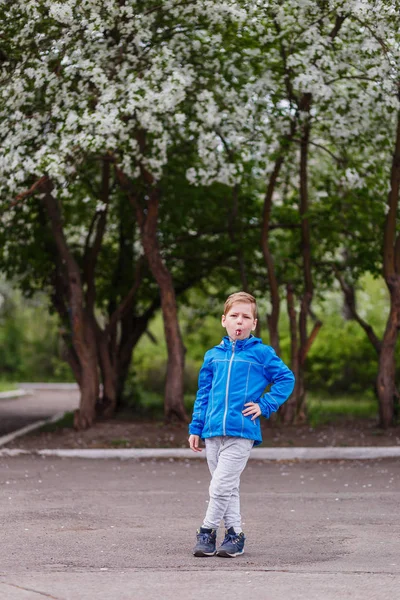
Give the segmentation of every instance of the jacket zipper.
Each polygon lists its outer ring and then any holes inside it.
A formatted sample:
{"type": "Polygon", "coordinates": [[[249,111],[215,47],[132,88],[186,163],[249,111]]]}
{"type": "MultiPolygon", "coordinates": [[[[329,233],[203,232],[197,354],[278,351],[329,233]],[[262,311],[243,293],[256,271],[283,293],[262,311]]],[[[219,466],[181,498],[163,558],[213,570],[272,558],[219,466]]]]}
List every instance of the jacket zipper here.
{"type": "Polygon", "coordinates": [[[228,370],[228,374],[226,388],[225,406],[225,410],[223,420],[223,435],[226,436],[226,422],[228,407],[228,399],[229,387],[230,379],[232,364],[234,357],[235,349],[235,345],[236,341],[232,341],[232,355],[230,361],[228,370]]]}

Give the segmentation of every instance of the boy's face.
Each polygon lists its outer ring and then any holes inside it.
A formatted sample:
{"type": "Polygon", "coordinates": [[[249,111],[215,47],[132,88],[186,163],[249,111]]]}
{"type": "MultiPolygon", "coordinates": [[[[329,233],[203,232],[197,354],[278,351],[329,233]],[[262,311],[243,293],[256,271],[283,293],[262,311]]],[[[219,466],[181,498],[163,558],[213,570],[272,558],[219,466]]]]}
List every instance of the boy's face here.
{"type": "Polygon", "coordinates": [[[253,330],[254,330],[258,321],[254,317],[251,304],[246,302],[235,302],[232,306],[227,314],[222,316],[222,326],[226,328],[227,333],[232,340],[242,340],[248,338],[253,330]]]}

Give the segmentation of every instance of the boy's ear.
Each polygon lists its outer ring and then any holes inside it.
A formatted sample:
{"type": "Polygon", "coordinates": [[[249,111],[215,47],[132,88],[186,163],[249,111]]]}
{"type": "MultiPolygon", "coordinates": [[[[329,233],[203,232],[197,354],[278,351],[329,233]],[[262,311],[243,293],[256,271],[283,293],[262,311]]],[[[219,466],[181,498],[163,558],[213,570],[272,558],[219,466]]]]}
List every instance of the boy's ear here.
{"type": "Polygon", "coordinates": [[[254,325],[252,329],[252,331],[255,330],[257,325],[258,319],[254,319],[254,325]]]}
{"type": "Polygon", "coordinates": [[[223,313],[221,320],[221,323],[224,328],[225,325],[226,317],[223,313]]]}

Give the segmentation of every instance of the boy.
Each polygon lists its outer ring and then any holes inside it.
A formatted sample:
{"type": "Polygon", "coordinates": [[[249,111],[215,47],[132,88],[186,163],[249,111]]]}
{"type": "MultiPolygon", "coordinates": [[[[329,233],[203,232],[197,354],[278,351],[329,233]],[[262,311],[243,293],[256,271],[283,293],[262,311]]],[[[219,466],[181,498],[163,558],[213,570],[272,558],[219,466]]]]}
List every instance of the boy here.
{"type": "Polygon", "coordinates": [[[248,293],[238,292],[229,296],[225,303],[222,318],[222,326],[226,328],[227,334],[220,343],[205,354],[204,362],[199,374],[199,387],[194,406],[192,420],[189,426],[189,446],[195,452],[200,452],[200,438],[205,439],[208,465],[212,476],[209,491],[210,497],[207,511],[202,525],[197,532],[197,543],[193,551],[194,556],[210,556],[233,557],[243,554],[245,537],[241,527],[239,491],[240,476],[247,463],[252,447],[261,443],[262,439],[259,419],[260,415],[268,417],[279,408],[292,392],[294,384],[294,375],[278,357],[273,349],[251,334],[257,323],[257,308],[255,298],[248,293]],[[216,551],[216,534],[222,518],[225,524],[225,539],[216,551]],[[270,392],[262,395],[268,384],[273,384],[270,392]]]}

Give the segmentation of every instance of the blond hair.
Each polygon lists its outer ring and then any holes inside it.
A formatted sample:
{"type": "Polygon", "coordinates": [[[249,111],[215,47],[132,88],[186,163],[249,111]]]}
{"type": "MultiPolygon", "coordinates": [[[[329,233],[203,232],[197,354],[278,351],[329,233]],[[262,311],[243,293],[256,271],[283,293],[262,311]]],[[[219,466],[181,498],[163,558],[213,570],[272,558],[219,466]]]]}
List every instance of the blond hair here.
{"type": "Polygon", "coordinates": [[[246,292],[240,291],[230,295],[225,302],[224,307],[224,315],[228,314],[234,304],[240,302],[245,302],[251,304],[252,311],[254,319],[258,318],[257,317],[257,308],[256,299],[250,294],[246,292]]]}

